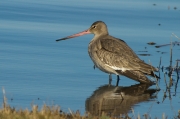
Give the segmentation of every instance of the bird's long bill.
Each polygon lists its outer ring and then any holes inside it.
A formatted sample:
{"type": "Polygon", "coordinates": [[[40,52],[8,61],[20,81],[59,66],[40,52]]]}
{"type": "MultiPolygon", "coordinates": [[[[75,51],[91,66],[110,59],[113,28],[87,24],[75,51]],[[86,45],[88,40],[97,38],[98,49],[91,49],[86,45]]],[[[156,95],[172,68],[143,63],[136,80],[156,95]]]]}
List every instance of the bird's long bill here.
{"type": "Polygon", "coordinates": [[[87,34],[88,34],[92,33],[88,30],[87,30],[80,32],[76,34],[72,35],[59,39],[55,40],[58,41],[64,40],[68,39],[80,36],[87,34]]]}

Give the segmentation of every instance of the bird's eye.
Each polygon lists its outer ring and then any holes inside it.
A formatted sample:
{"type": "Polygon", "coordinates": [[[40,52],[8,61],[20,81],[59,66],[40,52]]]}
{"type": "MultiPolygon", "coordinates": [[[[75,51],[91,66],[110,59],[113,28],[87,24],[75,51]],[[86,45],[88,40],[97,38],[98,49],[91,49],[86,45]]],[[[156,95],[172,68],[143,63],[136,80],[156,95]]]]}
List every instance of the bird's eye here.
{"type": "Polygon", "coordinates": [[[95,24],[93,27],[92,25],[92,28],[96,28],[95,24]]]}

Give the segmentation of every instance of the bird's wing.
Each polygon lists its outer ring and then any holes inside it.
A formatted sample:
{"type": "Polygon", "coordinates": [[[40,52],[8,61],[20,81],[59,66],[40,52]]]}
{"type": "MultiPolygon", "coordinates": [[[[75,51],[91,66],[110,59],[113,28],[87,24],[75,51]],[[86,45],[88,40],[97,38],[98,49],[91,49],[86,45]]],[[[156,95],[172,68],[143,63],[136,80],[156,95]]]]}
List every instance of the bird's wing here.
{"type": "Polygon", "coordinates": [[[123,70],[121,71],[130,70],[136,70],[141,71],[145,73],[150,74],[152,71],[151,66],[145,63],[141,60],[139,58],[127,44],[122,40],[114,38],[110,36],[110,37],[105,38],[100,40],[101,46],[101,48],[100,48],[96,51],[97,55],[102,62],[106,65],[114,69],[115,70],[123,70]]]}
{"type": "Polygon", "coordinates": [[[138,57],[132,50],[124,41],[116,39],[111,38],[107,38],[105,39],[101,39],[100,44],[101,42],[101,48],[100,48],[96,51],[97,55],[102,62],[106,65],[111,67],[112,68],[116,70],[139,70],[140,65],[136,62],[139,62],[140,60],[138,57]]]}

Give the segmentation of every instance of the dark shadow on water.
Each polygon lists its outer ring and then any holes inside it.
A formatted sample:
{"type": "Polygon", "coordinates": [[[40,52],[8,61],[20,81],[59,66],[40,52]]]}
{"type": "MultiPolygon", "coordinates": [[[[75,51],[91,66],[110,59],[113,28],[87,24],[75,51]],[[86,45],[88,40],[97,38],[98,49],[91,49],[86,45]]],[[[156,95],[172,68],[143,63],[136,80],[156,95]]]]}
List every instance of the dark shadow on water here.
{"type": "Polygon", "coordinates": [[[151,54],[139,54],[137,55],[144,56],[151,56],[151,54]]]}
{"type": "Polygon", "coordinates": [[[137,51],[140,52],[149,52],[147,51],[137,51]]]}
{"type": "Polygon", "coordinates": [[[152,101],[149,99],[152,99],[156,97],[155,95],[156,89],[147,89],[152,85],[142,84],[136,84],[138,85],[134,85],[126,87],[118,86],[119,87],[106,85],[100,87],[96,90],[94,92],[90,97],[86,99],[86,111],[95,116],[100,115],[103,113],[105,113],[109,116],[120,116],[121,114],[124,115],[128,114],[131,110],[132,107],[139,103],[146,101],[152,101]]]}

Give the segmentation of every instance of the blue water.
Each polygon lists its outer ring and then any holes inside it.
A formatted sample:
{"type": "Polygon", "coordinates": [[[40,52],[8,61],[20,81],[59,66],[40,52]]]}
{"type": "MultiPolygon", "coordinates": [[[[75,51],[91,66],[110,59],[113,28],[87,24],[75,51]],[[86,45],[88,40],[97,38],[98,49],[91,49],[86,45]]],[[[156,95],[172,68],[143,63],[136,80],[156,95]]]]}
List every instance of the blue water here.
{"type": "MultiPolygon", "coordinates": [[[[88,35],[61,42],[55,42],[56,39],[63,37],[88,29],[91,24],[98,20],[102,20],[107,24],[110,34],[126,41],[129,46],[138,54],[142,51],[147,50],[150,56],[138,56],[145,61],[157,67],[159,64],[160,57],[162,57],[162,66],[169,66],[170,52],[170,47],[168,46],[157,49],[153,46],[146,44],[153,41],[159,45],[169,43],[171,41],[180,41],[171,34],[173,33],[180,37],[179,29],[180,27],[180,1],[176,0],[171,1],[143,1],[139,0],[135,2],[133,1],[85,1],[81,0],[75,1],[57,0],[47,1],[49,0],[39,1],[7,0],[0,3],[0,87],[4,87],[5,89],[9,104],[17,108],[31,108],[31,104],[36,104],[41,107],[44,104],[52,105],[54,104],[59,105],[63,111],[68,112],[68,107],[72,110],[80,110],[82,114],[85,112],[85,100],[99,87],[108,83],[108,75],[102,72],[97,69],[93,70],[93,64],[87,53],[88,44],[93,37],[93,35],[88,35]],[[163,54],[157,51],[167,52],[163,54]],[[173,8],[177,6],[177,10],[173,8]]],[[[158,93],[157,98],[149,102],[143,102],[133,107],[136,114],[142,114],[147,113],[151,108],[150,113],[152,117],[161,117],[162,113],[164,113],[171,117],[178,114],[177,112],[180,106],[180,101],[179,83],[177,89],[176,96],[172,96],[171,101],[168,97],[162,102],[165,89],[166,90],[164,78],[161,79],[159,84],[161,91],[158,93]],[[159,100],[160,104],[156,104],[159,100]]],[[[128,86],[136,84],[138,83],[125,77],[121,77],[120,86],[128,86]]],[[[180,59],[179,50],[180,50],[179,46],[173,46],[173,66],[176,64],[175,60],[180,59]]],[[[171,95],[173,95],[175,86],[172,86],[171,91],[171,95]]],[[[113,76],[113,82],[114,86],[116,82],[116,76],[113,76]]],[[[4,102],[2,100],[2,95],[0,95],[0,102],[4,102]]],[[[174,82],[176,82],[176,75],[174,74],[174,82]]],[[[164,75],[162,71],[161,77],[164,75]]],[[[155,86],[150,88],[156,88],[155,86]]]]}

